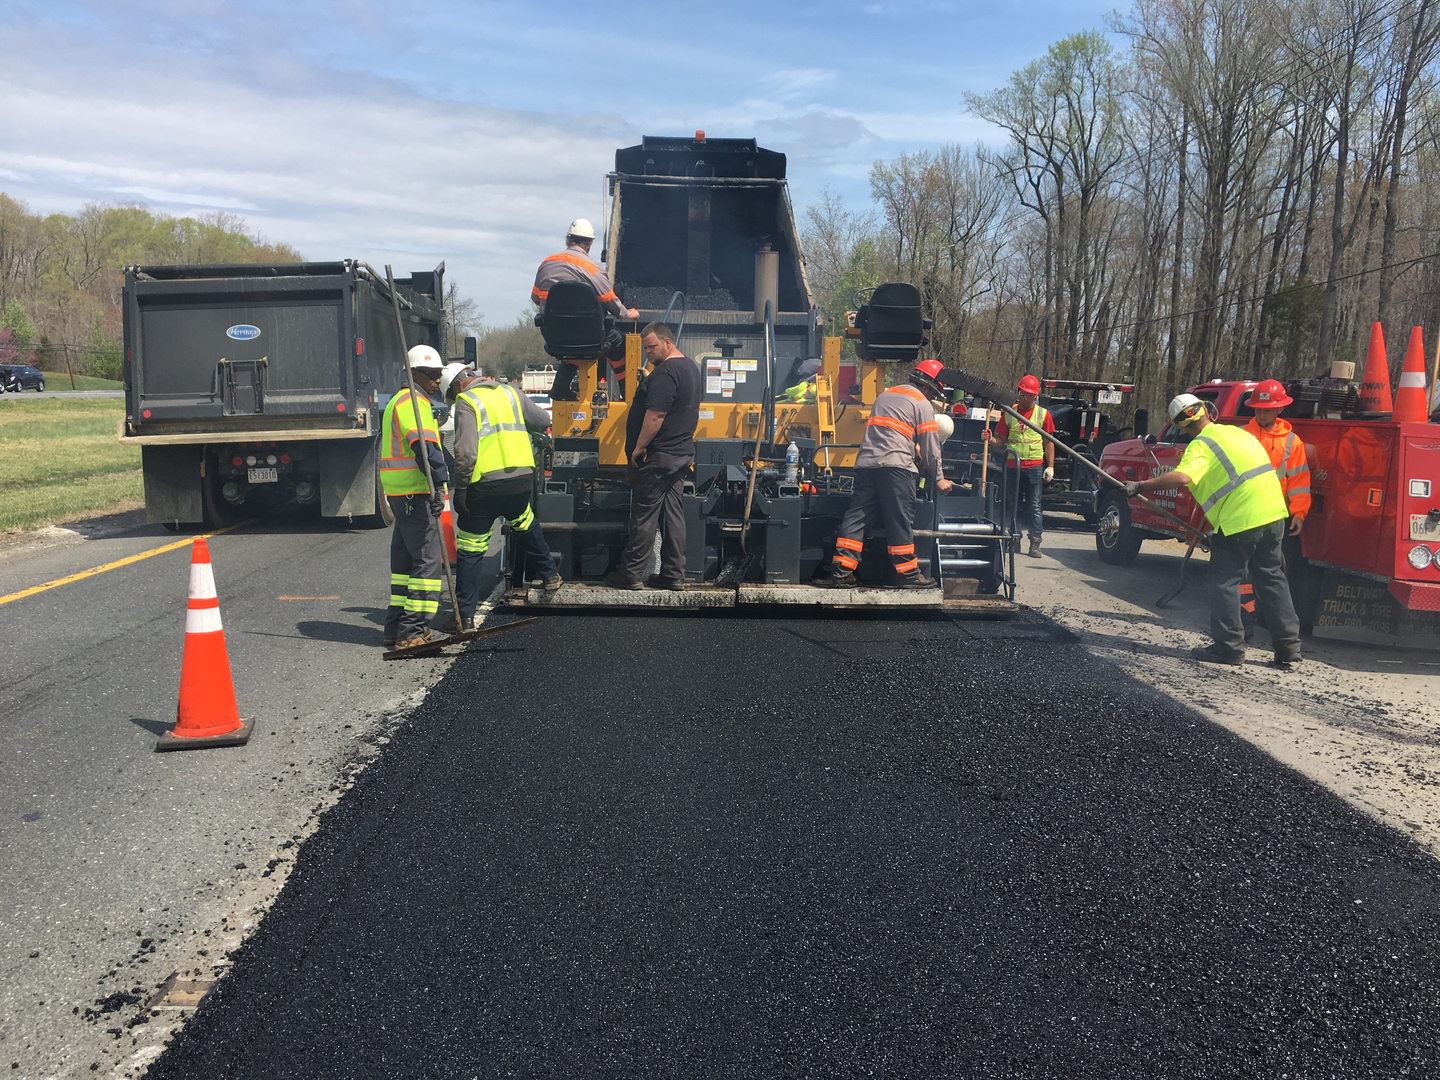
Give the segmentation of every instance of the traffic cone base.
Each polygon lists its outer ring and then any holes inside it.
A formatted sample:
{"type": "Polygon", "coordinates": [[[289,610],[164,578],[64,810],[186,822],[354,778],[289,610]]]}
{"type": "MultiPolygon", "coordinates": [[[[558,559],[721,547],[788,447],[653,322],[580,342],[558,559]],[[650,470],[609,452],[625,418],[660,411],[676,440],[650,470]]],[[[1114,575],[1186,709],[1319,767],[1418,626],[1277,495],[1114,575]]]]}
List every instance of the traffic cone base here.
{"type": "Polygon", "coordinates": [[[1381,323],[1375,322],[1372,327],[1356,412],[1373,417],[1389,415],[1393,409],[1389,371],[1381,323]]]}
{"type": "Polygon", "coordinates": [[[203,538],[196,538],[193,549],[186,620],[186,631],[175,726],[158,741],[157,751],[221,747],[246,744],[250,736],[252,725],[239,717],[207,544],[203,538]]]}
{"type": "Polygon", "coordinates": [[[1394,401],[1392,420],[1403,422],[1426,422],[1428,418],[1425,365],[1422,328],[1417,326],[1412,328],[1406,355],[1394,401]]]}

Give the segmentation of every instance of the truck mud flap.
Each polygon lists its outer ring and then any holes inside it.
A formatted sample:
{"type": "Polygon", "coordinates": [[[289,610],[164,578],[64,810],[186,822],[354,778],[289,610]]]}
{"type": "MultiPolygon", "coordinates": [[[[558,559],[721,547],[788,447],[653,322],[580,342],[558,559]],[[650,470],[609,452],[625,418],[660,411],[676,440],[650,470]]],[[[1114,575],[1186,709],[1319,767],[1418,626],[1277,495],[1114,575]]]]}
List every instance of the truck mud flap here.
{"type": "Polygon", "coordinates": [[[202,498],[202,447],[198,445],[180,446],[142,446],[142,466],[147,524],[194,524],[204,521],[204,510],[202,498]]]}
{"type": "Polygon", "coordinates": [[[317,444],[320,472],[321,513],[323,517],[367,516],[377,513],[376,474],[376,439],[323,440],[317,444]]]}

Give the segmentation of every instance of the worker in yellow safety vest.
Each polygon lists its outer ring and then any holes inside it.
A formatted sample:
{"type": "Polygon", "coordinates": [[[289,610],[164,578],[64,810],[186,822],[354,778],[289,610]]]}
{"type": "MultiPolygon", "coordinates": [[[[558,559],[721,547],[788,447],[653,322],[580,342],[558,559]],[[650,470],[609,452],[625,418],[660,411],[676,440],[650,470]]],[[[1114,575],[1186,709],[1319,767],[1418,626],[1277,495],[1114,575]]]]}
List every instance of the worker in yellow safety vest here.
{"type": "Polygon", "coordinates": [[[456,521],[458,629],[471,629],[480,600],[482,568],[497,517],[505,519],[514,533],[524,536],[527,574],[536,573],[545,592],[559,590],[562,580],[533,510],[533,491],[538,472],[531,435],[544,436],[551,417],[513,384],[483,378],[471,368],[443,373],[439,391],[446,402],[453,402],[456,521]]]}
{"type": "MultiPolygon", "coordinates": [[[[994,438],[1008,449],[1014,450],[1015,458],[1006,453],[1007,467],[1016,471],[1009,476],[1011,480],[1018,483],[1018,501],[1022,520],[1026,520],[1029,539],[1028,557],[1040,558],[1043,532],[1043,487],[1054,479],[1054,445],[1026,424],[1012,424],[1007,417],[1002,417],[996,427],[994,438]]],[[[1015,410],[1020,416],[1046,433],[1053,434],[1056,430],[1051,413],[1037,403],[1042,384],[1035,375],[1026,375],[1019,380],[1015,410]]]]}
{"type": "Polygon", "coordinates": [[[1203,661],[1235,665],[1244,664],[1245,647],[1239,586],[1248,572],[1269,620],[1276,666],[1287,668],[1301,659],[1299,625],[1282,562],[1281,547],[1289,512],[1279,478],[1265,448],[1249,433],[1238,427],[1213,423],[1205,402],[1188,392],[1171,400],[1168,416],[1191,440],[1175,469],[1149,479],[1125,484],[1127,496],[1186,485],[1214,529],[1210,542],[1211,645],[1192,650],[1192,655],[1203,661]]]}
{"type": "Polygon", "coordinates": [[[408,357],[415,386],[423,396],[414,399],[408,384],[391,396],[384,409],[379,443],[381,484],[394,517],[391,548],[391,588],[384,633],[384,645],[405,648],[430,642],[429,618],[437,612],[442,584],[443,543],[439,526],[448,474],[429,396],[437,391],[443,362],[437,350],[425,344],[410,348],[408,357]],[[425,474],[422,457],[428,457],[435,489],[432,494],[425,474]],[[415,423],[418,404],[419,426],[415,423]]]}

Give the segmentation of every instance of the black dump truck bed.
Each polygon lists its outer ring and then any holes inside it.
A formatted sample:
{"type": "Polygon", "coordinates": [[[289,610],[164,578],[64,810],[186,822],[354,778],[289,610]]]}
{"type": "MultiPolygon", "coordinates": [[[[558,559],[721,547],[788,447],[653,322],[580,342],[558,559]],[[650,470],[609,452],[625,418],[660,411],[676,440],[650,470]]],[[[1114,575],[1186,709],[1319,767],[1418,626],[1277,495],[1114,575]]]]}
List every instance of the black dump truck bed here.
{"type": "Polygon", "coordinates": [[[400,342],[386,280],[362,262],[348,261],[292,264],[128,267],[123,299],[126,412],[120,441],[142,447],[148,519],[169,524],[219,521],[242,512],[318,503],[323,516],[379,516],[385,512],[377,493],[376,438],[385,401],[404,383],[404,351],[417,343],[440,347],[443,340],[443,267],[396,280],[406,338],[400,342]]]}

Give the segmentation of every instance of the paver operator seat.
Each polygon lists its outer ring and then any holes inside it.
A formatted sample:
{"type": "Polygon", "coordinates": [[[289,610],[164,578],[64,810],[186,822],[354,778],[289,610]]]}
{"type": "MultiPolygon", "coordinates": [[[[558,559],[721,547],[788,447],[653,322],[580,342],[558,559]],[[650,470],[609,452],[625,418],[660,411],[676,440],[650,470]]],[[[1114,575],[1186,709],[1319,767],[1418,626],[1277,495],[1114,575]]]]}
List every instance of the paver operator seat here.
{"type": "Polygon", "coordinates": [[[579,281],[560,281],[551,286],[541,312],[535,316],[534,323],[541,329],[546,353],[561,362],[550,395],[553,400],[574,400],[572,384],[577,371],[576,362],[599,362],[603,358],[607,334],[613,328],[614,316],[605,312],[594,290],[588,283],[579,281]]]}

